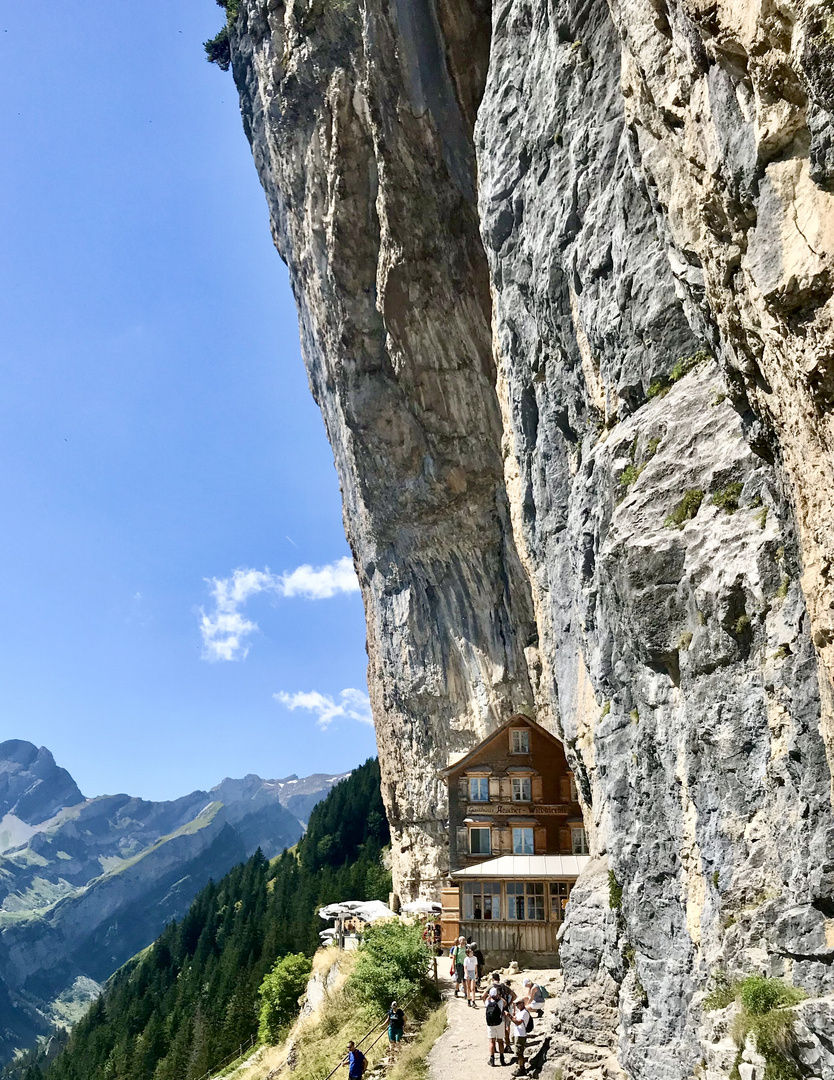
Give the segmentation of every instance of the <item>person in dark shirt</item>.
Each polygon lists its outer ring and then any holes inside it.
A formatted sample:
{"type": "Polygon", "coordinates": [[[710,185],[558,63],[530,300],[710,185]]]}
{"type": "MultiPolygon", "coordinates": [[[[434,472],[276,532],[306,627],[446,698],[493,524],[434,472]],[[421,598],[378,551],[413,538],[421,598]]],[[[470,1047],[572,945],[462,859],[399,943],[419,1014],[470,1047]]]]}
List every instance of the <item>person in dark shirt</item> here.
{"type": "Polygon", "coordinates": [[[404,1014],[402,1009],[398,1007],[397,1001],[392,1001],[388,1014],[388,1027],[389,1047],[393,1051],[396,1045],[400,1043],[402,1039],[404,1030],[404,1014]]]}

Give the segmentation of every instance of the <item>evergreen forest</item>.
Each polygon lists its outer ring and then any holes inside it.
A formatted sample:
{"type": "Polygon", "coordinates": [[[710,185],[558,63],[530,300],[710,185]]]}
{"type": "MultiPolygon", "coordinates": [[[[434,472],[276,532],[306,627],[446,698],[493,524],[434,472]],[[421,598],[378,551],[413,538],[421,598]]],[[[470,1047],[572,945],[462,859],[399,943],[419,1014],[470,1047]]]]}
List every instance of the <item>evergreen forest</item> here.
{"type": "Polygon", "coordinates": [[[391,840],[381,798],[378,760],[370,759],[334,788],[313,810],[307,831],[297,846],[268,863],[260,851],[199,894],[182,921],[171,923],[154,943],[112,975],[99,999],[73,1030],[63,1050],[50,1062],[32,1056],[3,1073],[18,1080],[198,1080],[258,1033],[259,987],[278,959],[291,953],[312,954],[319,945],[318,931],[324,926],[316,911],[323,904],[349,899],[385,899],[390,889],[390,875],[382,864],[382,851],[391,840]]]}

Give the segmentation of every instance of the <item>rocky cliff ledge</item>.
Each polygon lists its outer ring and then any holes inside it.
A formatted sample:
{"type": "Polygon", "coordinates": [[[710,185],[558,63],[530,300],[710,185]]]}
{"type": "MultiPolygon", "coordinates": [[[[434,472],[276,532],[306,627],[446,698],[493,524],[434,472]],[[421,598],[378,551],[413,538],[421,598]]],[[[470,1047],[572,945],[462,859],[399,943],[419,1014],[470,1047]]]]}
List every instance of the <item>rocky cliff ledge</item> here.
{"type": "Polygon", "coordinates": [[[814,1000],[802,1006],[808,1076],[834,1077],[834,1058],[819,1040],[834,992],[834,819],[832,812],[834,625],[834,329],[834,13],[825,5],[623,0],[242,0],[230,37],[245,126],[270,207],[275,244],[290,267],[312,390],[323,411],[343,491],[346,524],[365,598],[372,693],[399,889],[405,896],[433,890],[445,867],[444,796],[434,772],[514,709],[534,706],[541,721],[562,735],[579,782],[596,863],[575,894],[562,948],[566,981],[559,1048],[565,1075],[621,1075],[656,1080],[728,1076],[726,1030],[701,1008],[711,972],[775,974],[803,987],[814,1000]],[[611,908],[609,873],[623,900],[611,908]]]}

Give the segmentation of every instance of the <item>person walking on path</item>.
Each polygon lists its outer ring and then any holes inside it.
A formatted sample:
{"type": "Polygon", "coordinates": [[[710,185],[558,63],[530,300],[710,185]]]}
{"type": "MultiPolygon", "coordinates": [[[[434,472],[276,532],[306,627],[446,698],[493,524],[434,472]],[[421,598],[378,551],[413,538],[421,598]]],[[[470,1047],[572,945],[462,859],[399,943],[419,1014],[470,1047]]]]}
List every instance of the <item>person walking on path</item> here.
{"type": "Polygon", "coordinates": [[[485,962],[483,953],[479,948],[477,942],[473,941],[469,943],[478,965],[477,976],[478,989],[480,989],[480,983],[484,973],[484,968],[485,962]]]}
{"type": "Polygon", "coordinates": [[[352,1039],[348,1044],[346,1057],[341,1064],[348,1067],[348,1080],[362,1080],[367,1064],[367,1060],[364,1054],[356,1048],[355,1043],[352,1039]]]}
{"type": "Polygon", "coordinates": [[[402,1009],[398,1007],[398,1003],[394,999],[388,1011],[388,1028],[389,1048],[392,1054],[397,1045],[401,1043],[403,1037],[404,1027],[404,1014],[402,1009]]]}
{"type": "Polygon", "coordinates": [[[501,1066],[507,1065],[504,1059],[504,1038],[505,1034],[504,1013],[504,1001],[499,995],[496,987],[491,987],[486,995],[487,999],[485,1014],[487,1028],[489,1048],[489,1057],[488,1062],[490,1066],[495,1066],[495,1054],[497,1049],[501,1066]]]}
{"type": "Polygon", "coordinates": [[[467,947],[464,962],[465,988],[468,1007],[473,1007],[477,1008],[475,997],[477,984],[477,960],[471,947],[467,947]]]}
{"type": "Polygon", "coordinates": [[[527,1075],[525,1060],[525,1053],[528,1035],[532,1027],[532,1018],[522,999],[514,1007],[509,1017],[512,1026],[515,1044],[517,1070],[514,1075],[521,1076],[527,1075]]]}
{"type": "Polygon", "coordinates": [[[455,980],[455,987],[454,996],[458,997],[460,988],[464,981],[464,962],[466,955],[466,944],[464,936],[460,936],[456,944],[452,946],[450,950],[451,966],[450,975],[454,976],[455,980]]]}
{"type": "Polygon", "coordinates": [[[485,1001],[492,988],[496,989],[499,996],[504,1003],[505,1039],[509,1047],[510,1027],[509,1013],[516,996],[509,983],[502,982],[500,973],[496,971],[492,975],[492,980],[491,985],[483,995],[485,1001]]]}

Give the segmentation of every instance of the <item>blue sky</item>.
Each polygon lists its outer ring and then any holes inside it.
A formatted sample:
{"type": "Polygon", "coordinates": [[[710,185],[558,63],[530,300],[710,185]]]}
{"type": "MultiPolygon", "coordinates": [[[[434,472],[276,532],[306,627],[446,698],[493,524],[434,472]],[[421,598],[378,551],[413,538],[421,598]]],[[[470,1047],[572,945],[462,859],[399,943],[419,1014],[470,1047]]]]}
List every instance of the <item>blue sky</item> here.
{"type": "Polygon", "coordinates": [[[4,145],[0,168],[0,508],[0,738],[24,738],[49,747],[88,795],[119,791],[163,799],[253,771],[265,776],[347,769],[374,751],[372,728],[366,723],[364,625],[361,604],[348,568],[337,479],[319,412],[309,394],[286,271],[272,245],[266,207],[243,132],[232,77],[206,62],[200,44],[220,27],[224,13],[210,0],[81,2],[48,0],[35,17],[28,5],[7,5],[0,18],[0,104],[4,145]]]}

